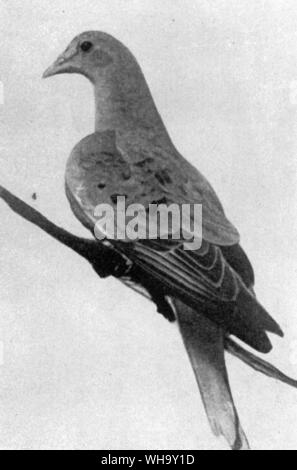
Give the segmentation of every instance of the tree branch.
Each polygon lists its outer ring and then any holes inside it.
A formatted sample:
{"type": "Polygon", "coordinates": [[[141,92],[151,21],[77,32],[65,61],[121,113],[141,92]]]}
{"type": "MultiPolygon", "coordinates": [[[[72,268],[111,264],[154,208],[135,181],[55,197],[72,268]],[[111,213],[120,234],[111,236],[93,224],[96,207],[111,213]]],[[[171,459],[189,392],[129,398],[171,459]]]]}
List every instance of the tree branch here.
{"type": "MultiPolygon", "coordinates": [[[[55,239],[71,249],[84,258],[89,262],[100,277],[114,276],[120,278],[122,274],[126,272],[127,266],[126,260],[121,254],[114,250],[95,240],[87,239],[76,236],[51,222],[39,212],[0,185],[0,197],[14,212],[41,229],[55,239]]],[[[290,378],[273,366],[267,362],[244,349],[233,340],[227,337],[225,339],[225,349],[230,353],[261,373],[286,383],[297,388],[297,381],[290,378]]],[[[146,278],[144,274],[132,269],[129,274],[132,281],[139,285],[143,285],[152,296],[148,297],[156,303],[159,312],[171,321],[175,318],[172,312],[167,312],[168,306],[155,291],[154,283],[149,282],[146,278]]],[[[132,284],[130,287],[135,288],[132,284]]]]}
{"type": "Polygon", "coordinates": [[[116,251],[97,241],[76,236],[56,225],[35,209],[14,195],[2,186],[0,186],[0,197],[14,212],[41,229],[55,239],[71,249],[84,258],[91,264],[100,277],[105,277],[112,275],[118,277],[122,267],[126,269],[127,267],[125,259],[116,251]]]}

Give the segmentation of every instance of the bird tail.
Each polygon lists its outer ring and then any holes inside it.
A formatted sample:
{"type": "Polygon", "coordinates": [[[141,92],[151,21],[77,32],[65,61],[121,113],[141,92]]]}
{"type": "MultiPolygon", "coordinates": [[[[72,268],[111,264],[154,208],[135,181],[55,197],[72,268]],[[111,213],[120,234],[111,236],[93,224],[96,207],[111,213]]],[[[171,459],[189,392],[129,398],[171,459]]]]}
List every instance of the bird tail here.
{"type": "Polygon", "coordinates": [[[175,312],[183,340],[191,362],[211,428],[213,433],[217,436],[223,435],[233,450],[249,450],[249,445],[247,439],[241,426],[231,393],[226,368],[224,354],[224,333],[222,329],[206,317],[198,313],[177,299],[171,299],[175,312]]]}

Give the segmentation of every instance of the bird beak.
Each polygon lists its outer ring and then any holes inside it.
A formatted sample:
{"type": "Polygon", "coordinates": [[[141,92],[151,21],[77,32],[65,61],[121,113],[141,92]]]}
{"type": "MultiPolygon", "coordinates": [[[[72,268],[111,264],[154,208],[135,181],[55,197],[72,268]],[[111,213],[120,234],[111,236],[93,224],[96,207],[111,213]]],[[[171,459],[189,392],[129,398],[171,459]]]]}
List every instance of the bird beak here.
{"type": "Polygon", "coordinates": [[[77,53],[76,49],[71,48],[69,48],[62,54],[61,54],[51,66],[47,68],[43,74],[42,78],[47,78],[58,74],[67,73],[71,73],[77,71],[72,60],[77,53]]]}

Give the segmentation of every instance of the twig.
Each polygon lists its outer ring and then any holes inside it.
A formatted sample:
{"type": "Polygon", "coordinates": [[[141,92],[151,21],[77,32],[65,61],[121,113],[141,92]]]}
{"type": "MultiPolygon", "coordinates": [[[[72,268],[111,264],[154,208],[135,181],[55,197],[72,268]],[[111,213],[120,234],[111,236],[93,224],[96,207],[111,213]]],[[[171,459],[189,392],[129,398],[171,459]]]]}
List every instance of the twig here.
{"type": "Polygon", "coordinates": [[[71,249],[91,263],[96,272],[102,277],[114,275],[120,271],[119,266],[126,263],[119,253],[101,243],[94,240],[79,237],[74,235],[62,228],[56,225],[35,209],[14,195],[2,186],[0,186],[0,196],[12,210],[14,212],[41,229],[55,239],[71,249]]]}
{"type": "Polygon", "coordinates": [[[270,377],[285,383],[297,389],[297,380],[295,380],[285,374],[268,362],[252,353],[246,350],[230,338],[225,338],[225,349],[230,353],[257,371],[262,373],[270,377]]]}

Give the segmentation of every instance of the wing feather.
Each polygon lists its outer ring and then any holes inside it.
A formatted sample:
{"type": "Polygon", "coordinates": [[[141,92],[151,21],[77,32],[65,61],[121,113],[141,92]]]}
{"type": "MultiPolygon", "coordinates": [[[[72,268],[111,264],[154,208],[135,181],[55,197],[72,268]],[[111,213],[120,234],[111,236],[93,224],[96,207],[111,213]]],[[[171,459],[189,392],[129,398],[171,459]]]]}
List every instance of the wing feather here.
{"type": "Polygon", "coordinates": [[[140,242],[125,246],[124,250],[128,250],[128,256],[147,273],[148,273],[168,289],[168,293],[178,298],[199,311],[203,311],[205,315],[218,324],[228,333],[235,335],[256,349],[262,352],[268,352],[271,348],[271,344],[265,331],[283,335],[278,325],[258,302],[252,292],[248,290],[239,276],[226,261],[219,247],[211,245],[204,241],[202,255],[199,255],[199,250],[193,252],[184,250],[182,246],[164,253],[150,248],[148,242],[144,245],[140,242]],[[206,255],[204,244],[208,244],[208,250],[206,255]],[[208,256],[208,264],[205,264],[205,256],[208,256]],[[211,258],[208,253],[212,253],[211,258]]]}

